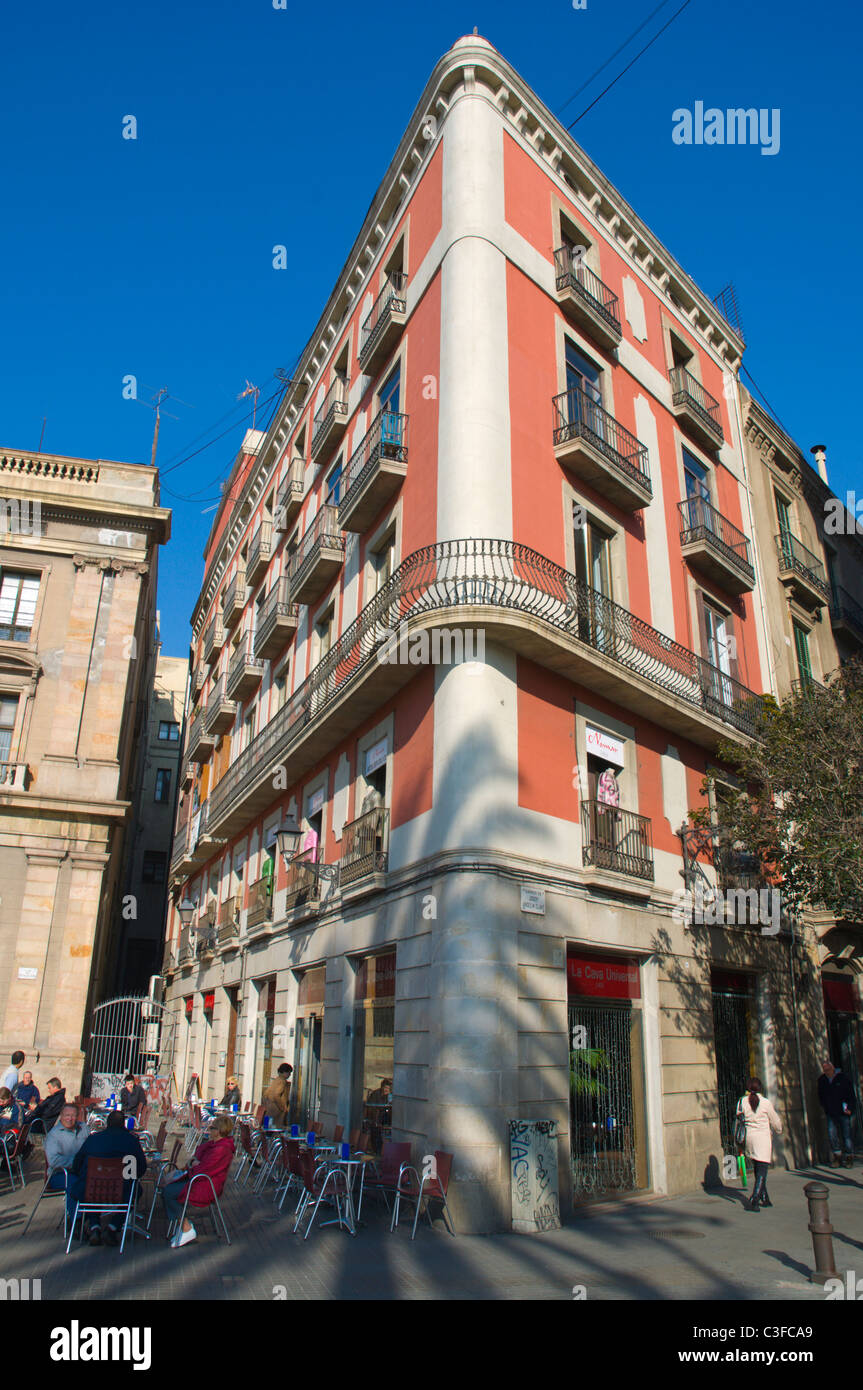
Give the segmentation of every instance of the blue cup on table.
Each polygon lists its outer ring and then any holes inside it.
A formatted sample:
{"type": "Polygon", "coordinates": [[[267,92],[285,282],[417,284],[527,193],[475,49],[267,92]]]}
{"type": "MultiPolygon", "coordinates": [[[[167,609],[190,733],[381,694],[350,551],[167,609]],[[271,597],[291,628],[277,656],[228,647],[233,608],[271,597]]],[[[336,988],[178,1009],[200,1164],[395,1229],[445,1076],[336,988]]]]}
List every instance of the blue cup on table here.
{"type": "Polygon", "coordinates": [[[264,1115],[262,1119],[262,1128],[269,1128],[270,1122],[270,1118],[268,1115],[264,1115]]]}
{"type": "Polygon", "coordinates": [[[116,1100],[115,1093],[111,1093],[108,1104],[109,1104],[109,1108],[114,1108],[116,1100]]]}
{"type": "Polygon", "coordinates": [[[291,1124],[291,1138],[299,1138],[299,1128],[298,1124],[291,1124]]]}
{"type": "Polygon", "coordinates": [[[134,1129],[134,1117],[129,1117],[126,1121],[126,1128],[130,1131],[134,1129]]]}
{"type": "Polygon", "coordinates": [[[350,1144],[344,1141],[341,1145],[341,1155],[342,1159],[346,1160],[350,1158],[350,1144]]]}
{"type": "Polygon", "coordinates": [[[235,1103],[232,1106],[232,1110],[234,1114],[238,1113],[238,1105],[239,1104],[235,1103]]]}
{"type": "Polygon", "coordinates": [[[306,1141],[309,1148],[314,1147],[316,1137],[314,1131],[310,1130],[307,1134],[306,1141]]]}

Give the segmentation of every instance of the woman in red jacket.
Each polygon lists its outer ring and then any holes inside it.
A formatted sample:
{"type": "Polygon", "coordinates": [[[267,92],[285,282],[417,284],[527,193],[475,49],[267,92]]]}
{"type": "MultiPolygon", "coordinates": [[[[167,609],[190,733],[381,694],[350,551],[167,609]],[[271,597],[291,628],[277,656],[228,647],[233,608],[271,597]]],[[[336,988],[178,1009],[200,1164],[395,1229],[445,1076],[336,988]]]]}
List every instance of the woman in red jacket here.
{"type": "MultiPolygon", "coordinates": [[[[197,1148],[194,1163],[166,1185],[162,1192],[167,1220],[179,1223],[183,1203],[192,1178],[199,1174],[206,1174],[211,1180],[217,1196],[221,1194],[235,1151],[232,1135],[233,1121],[227,1116],[218,1116],[209,1131],[214,1137],[202,1141],[197,1148]]],[[[212,1191],[209,1182],[199,1182],[190,1186],[188,1207],[204,1207],[212,1203],[212,1191]]],[[[172,1248],[180,1248],[196,1239],[196,1231],[187,1216],[171,1241],[172,1248]]]]}

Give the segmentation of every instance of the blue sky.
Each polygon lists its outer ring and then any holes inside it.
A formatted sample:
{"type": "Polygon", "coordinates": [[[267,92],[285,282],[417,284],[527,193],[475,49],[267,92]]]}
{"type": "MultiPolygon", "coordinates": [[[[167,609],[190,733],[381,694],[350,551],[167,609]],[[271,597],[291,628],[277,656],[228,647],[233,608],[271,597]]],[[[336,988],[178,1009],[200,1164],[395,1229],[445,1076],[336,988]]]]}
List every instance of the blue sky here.
{"type": "MultiPolygon", "coordinates": [[[[577,12],[569,0],[421,5],[331,3],[274,10],[271,0],[64,4],[45,0],[3,14],[0,167],[4,206],[0,237],[4,282],[0,375],[0,444],[37,449],[44,415],[47,452],[149,461],[153,415],[143,404],[122,399],[123,377],[134,374],[142,398],[163,385],[186,405],[166,402],[157,461],[167,469],[221,418],[233,432],[164,478],[163,501],[174,509],[174,539],[160,557],[160,601],[165,651],[185,655],[212,505],[244,431],[236,399],[248,379],[270,393],[274,368],[292,366],[314,326],[427,78],[439,55],[476,25],[555,112],[648,14],[659,0],[591,0],[577,12]],[[137,141],[121,139],[122,118],[132,113],[138,121],[137,141]],[[290,268],[274,271],[271,247],[287,245],[290,268]]],[[[572,134],[709,295],[734,281],[748,344],[744,361],[779,418],[801,447],[826,442],[831,487],[863,495],[859,469],[858,239],[861,16],[857,6],[831,7],[829,24],[812,4],[693,0],[664,35],[574,129],[572,134]],[[671,141],[672,111],[702,100],[706,106],[780,108],[782,145],[774,157],[750,147],[678,146],[671,141]]],[[[679,6],[674,0],[563,114],[571,122],[679,6]]]]}

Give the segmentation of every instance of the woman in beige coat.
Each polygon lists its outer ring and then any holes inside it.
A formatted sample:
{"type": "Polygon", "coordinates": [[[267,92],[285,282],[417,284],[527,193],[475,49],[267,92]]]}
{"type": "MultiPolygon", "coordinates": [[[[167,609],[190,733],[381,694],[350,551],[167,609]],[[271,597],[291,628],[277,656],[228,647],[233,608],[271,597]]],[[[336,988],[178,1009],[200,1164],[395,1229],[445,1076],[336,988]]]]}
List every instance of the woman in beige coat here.
{"type": "Polygon", "coordinates": [[[748,1083],[748,1093],[738,1103],[737,1114],[743,1116],[746,1129],[745,1150],[746,1156],[752,1159],[755,1171],[755,1185],[747,1210],[758,1212],[760,1206],[771,1207],[772,1203],[767,1195],[766,1182],[767,1174],[772,1158],[772,1134],[782,1134],[781,1122],[771,1102],[762,1093],[762,1084],[759,1078],[751,1077],[748,1083]]]}

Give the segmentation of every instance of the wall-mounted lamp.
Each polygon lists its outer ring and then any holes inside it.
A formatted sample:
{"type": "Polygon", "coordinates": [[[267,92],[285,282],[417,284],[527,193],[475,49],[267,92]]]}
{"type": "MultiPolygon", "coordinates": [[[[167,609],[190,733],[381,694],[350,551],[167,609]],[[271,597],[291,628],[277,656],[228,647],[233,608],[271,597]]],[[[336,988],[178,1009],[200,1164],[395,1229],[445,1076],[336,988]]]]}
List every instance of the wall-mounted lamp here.
{"type": "Polygon", "coordinates": [[[276,838],[279,851],[287,865],[298,851],[302,833],[300,827],[293,821],[286,819],[279,828],[276,838]]]}
{"type": "Polygon", "coordinates": [[[190,925],[194,916],[196,909],[196,904],[187,898],[178,904],[177,910],[181,920],[182,925],[185,927],[190,925]]]}

